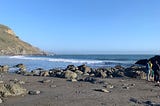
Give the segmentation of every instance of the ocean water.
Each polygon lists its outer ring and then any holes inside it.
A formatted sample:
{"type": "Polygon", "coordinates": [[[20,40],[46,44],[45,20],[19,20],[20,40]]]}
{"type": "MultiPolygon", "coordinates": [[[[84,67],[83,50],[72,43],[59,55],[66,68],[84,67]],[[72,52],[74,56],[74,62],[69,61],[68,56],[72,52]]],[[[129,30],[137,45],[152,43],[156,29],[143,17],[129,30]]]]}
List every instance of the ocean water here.
{"type": "Polygon", "coordinates": [[[66,68],[68,64],[69,65],[76,65],[76,66],[80,65],[85,64],[93,68],[104,67],[113,67],[116,65],[121,65],[125,67],[128,67],[134,64],[137,60],[142,59],[147,59],[153,56],[154,55],[56,55],[52,56],[0,56],[0,65],[6,65],[6,64],[12,67],[17,64],[22,63],[26,65],[28,71],[30,71],[37,68],[51,69],[54,68],[66,68]]]}

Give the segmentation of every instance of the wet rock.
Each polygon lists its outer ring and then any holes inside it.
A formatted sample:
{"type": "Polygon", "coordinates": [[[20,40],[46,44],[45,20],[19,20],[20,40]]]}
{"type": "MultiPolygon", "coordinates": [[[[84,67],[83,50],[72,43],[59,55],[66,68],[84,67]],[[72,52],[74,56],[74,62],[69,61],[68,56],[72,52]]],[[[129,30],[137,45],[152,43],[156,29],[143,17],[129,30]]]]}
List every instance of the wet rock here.
{"type": "Polygon", "coordinates": [[[140,59],[142,60],[138,60],[135,64],[144,65],[146,65],[148,61],[147,59],[140,59]]]}
{"type": "Polygon", "coordinates": [[[41,76],[47,77],[50,76],[48,71],[41,71],[40,73],[40,77],[41,76]]]}
{"type": "Polygon", "coordinates": [[[91,72],[91,68],[87,66],[84,64],[80,66],[78,66],[78,69],[84,73],[90,73],[91,72]]]}
{"type": "Polygon", "coordinates": [[[49,74],[52,78],[53,77],[63,78],[64,76],[63,70],[59,69],[51,69],[49,70],[49,74]]]}
{"type": "Polygon", "coordinates": [[[20,68],[19,69],[19,70],[15,72],[18,74],[25,74],[26,72],[26,66],[23,64],[18,64],[12,67],[20,68]]]}
{"type": "Polygon", "coordinates": [[[93,83],[93,84],[97,83],[97,79],[93,77],[87,77],[82,81],[93,83]]]}
{"type": "Polygon", "coordinates": [[[74,72],[75,71],[78,69],[76,66],[72,65],[68,65],[66,69],[64,70],[70,70],[74,72]]]}
{"type": "Polygon", "coordinates": [[[44,70],[45,69],[39,68],[36,69],[31,71],[31,72],[33,75],[34,76],[40,76],[40,72],[44,70]]]}
{"type": "Polygon", "coordinates": [[[78,74],[76,75],[82,75],[84,73],[82,71],[78,70],[77,70],[74,72],[78,74]]]}
{"type": "Polygon", "coordinates": [[[65,70],[64,77],[69,80],[74,79],[78,78],[77,77],[77,74],[76,73],[69,70],[67,70],[66,72],[65,70]]]}
{"type": "Polygon", "coordinates": [[[28,94],[33,95],[37,95],[41,93],[39,90],[31,90],[33,91],[29,91],[28,94]]]}
{"type": "Polygon", "coordinates": [[[120,65],[117,65],[113,68],[120,70],[124,70],[125,68],[120,65]]]}
{"type": "Polygon", "coordinates": [[[7,65],[2,65],[4,66],[0,66],[0,72],[8,72],[9,70],[9,66],[7,65]]]}

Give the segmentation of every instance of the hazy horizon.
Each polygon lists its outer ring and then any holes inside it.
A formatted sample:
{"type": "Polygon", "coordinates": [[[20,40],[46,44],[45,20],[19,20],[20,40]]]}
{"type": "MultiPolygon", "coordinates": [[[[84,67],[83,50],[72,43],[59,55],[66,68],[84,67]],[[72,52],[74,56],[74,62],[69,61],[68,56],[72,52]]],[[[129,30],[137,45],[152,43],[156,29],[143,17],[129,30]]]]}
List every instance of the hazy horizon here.
{"type": "Polygon", "coordinates": [[[160,25],[160,0],[149,1],[151,0],[133,0],[135,1],[127,0],[25,0],[21,1],[17,0],[0,0],[0,6],[1,14],[0,23],[9,26],[17,35],[21,39],[33,45],[34,46],[46,51],[51,51],[57,54],[110,54],[108,53],[115,54],[159,54],[159,47],[160,33],[159,29],[160,25]]]}

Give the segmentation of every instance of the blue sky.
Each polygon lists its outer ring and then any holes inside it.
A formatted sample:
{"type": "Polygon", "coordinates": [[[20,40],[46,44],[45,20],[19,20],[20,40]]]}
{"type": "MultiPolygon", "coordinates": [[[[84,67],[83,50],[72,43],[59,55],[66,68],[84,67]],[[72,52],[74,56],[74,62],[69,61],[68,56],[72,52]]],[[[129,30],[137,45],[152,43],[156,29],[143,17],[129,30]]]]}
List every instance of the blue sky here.
{"type": "Polygon", "coordinates": [[[52,51],[56,53],[114,53],[112,52],[121,53],[133,53],[139,52],[148,53],[155,53],[160,51],[160,12],[160,0],[0,0],[0,23],[8,26],[12,28],[19,37],[23,40],[30,43],[35,46],[43,50],[52,51]]]}

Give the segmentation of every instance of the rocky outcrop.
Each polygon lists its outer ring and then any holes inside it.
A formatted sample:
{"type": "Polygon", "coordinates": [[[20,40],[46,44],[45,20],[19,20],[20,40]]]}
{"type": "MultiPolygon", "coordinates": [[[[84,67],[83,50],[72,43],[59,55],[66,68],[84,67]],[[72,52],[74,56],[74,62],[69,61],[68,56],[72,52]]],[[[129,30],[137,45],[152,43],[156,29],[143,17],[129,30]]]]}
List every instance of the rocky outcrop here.
{"type": "Polygon", "coordinates": [[[134,64],[145,65],[146,65],[148,61],[152,61],[150,62],[155,63],[155,61],[158,61],[159,65],[160,63],[160,55],[155,55],[157,56],[152,57],[149,59],[143,59],[139,60],[134,64]]]}
{"type": "Polygon", "coordinates": [[[0,55],[45,55],[46,53],[35,47],[34,47],[31,45],[23,41],[17,36],[16,35],[13,30],[12,30],[8,27],[4,25],[1,25],[0,23],[0,55]]]}

